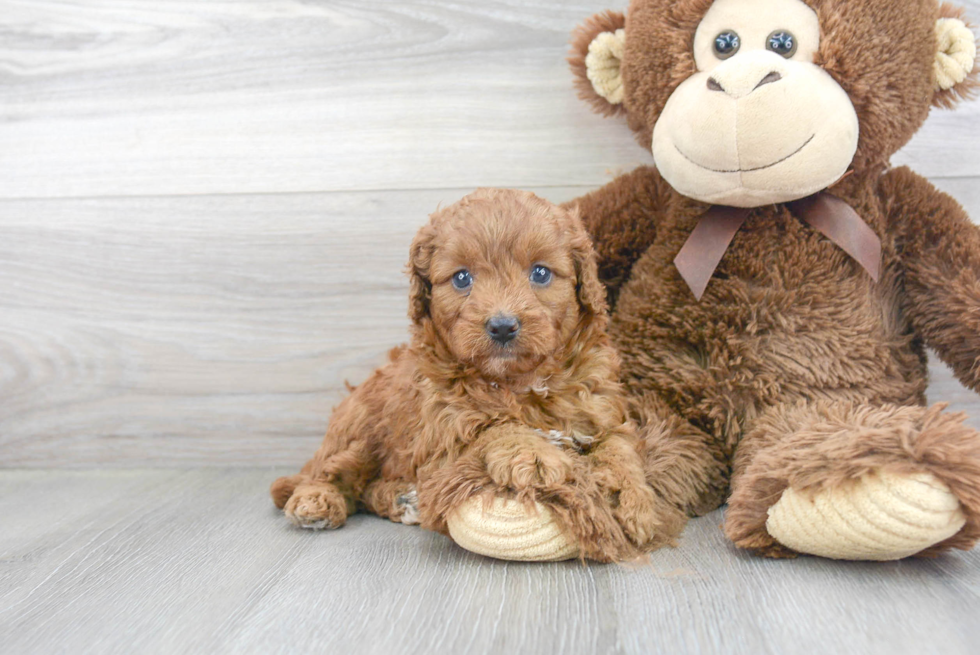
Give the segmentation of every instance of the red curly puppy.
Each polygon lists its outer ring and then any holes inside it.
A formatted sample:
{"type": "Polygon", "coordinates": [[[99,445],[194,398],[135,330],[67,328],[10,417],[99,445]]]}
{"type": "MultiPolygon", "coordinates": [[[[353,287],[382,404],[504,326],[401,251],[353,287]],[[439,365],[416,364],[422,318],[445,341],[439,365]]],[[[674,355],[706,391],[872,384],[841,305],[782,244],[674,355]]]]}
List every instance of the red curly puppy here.
{"type": "Polygon", "coordinates": [[[336,408],[321,448],[297,475],[280,478],[271,487],[272,498],[293,522],[307,528],[337,528],[359,507],[394,520],[447,533],[447,518],[468,499],[502,496],[546,506],[562,529],[576,541],[580,556],[603,561],[623,560],[672,540],[684,522],[680,513],[658,499],[646,483],[618,377],[619,360],[606,335],[605,290],[599,282],[591,243],[576,215],[526,192],[481,189],[433,215],[413,241],[410,260],[412,337],[410,345],[393,349],[387,362],[336,408]]]}

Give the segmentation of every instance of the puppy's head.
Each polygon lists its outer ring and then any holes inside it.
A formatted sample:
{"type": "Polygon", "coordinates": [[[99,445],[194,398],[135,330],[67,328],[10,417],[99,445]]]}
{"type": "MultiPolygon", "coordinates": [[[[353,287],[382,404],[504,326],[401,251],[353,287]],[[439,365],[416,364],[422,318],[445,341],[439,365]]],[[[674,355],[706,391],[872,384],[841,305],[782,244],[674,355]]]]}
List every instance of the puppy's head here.
{"type": "Polygon", "coordinates": [[[455,360],[473,366],[490,379],[506,379],[524,375],[601,331],[606,322],[605,291],[599,281],[591,242],[576,214],[556,206],[528,192],[482,188],[434,214],[412,243],[409,270],[411,281],[410,315],[423,338],[441,340],[455,360]]]}

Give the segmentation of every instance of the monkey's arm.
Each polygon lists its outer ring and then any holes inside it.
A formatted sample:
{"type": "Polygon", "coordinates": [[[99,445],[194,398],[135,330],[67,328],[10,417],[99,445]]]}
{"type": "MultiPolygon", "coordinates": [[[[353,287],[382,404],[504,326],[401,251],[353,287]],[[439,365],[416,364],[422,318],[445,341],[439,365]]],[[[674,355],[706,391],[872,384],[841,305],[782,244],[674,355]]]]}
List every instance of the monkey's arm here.
{"type": "Polygon", "coordinates": [[[904,273],[904,286],[908,314],[915,331],[953,370],[958,379],[971,390],[980,391],[980,229],[972,223],[964,210],[955,200],[936,189],[928,181],[904,167],[889,172],[881,181],[879,191],[884,201],[890,228],[898,237],[897,250],[904,273]]]}
{"type": "Polygon", "coordinates": [[[568,208],[577,206],[585,227],[592,238],[597,255],[600,281],[606,286],[610,309],[614,306],[619,290],[628,277],[633,263],[653,243],[659,221],[666,211],[672,191],[654,168],[645,166],[617,178],[600,189],[564,204],[568,208]]]}

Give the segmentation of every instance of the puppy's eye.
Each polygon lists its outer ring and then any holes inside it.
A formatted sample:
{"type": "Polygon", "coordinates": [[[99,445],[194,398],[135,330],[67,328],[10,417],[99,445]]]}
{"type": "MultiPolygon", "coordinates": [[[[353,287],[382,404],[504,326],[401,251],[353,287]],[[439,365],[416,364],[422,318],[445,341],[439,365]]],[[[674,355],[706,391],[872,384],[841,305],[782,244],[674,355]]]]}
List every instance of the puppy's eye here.
{"type": "Polygon", "coordinates": [[[784,30],[777,30],[769,35],[766,44],[767,49],[786,58],[790,58],[797,51],[797,42],[793,34],[784,30]]]}
{"type": "Polygon", "coordinates": [[[461,269],[452,276],[452,285],[458,290],[463,290],[467,289],[471,286],[473,281],[470,272],[465,269],[461,269]]]}
{"type": "Polygon", "coordinates": [[[543,265],[537,265],[532,268],[529,278],[532,284],[543,286],[549,284],[552,279],[552,271],[543,265]]]}
{"type": "Polygon", "coordinates": [[[713,47],[715,55],[718,59],[726,59],[736,54],[740,47],[740,37],[735,31],[727,30],[717,35],[714,40],[713,47]]]}

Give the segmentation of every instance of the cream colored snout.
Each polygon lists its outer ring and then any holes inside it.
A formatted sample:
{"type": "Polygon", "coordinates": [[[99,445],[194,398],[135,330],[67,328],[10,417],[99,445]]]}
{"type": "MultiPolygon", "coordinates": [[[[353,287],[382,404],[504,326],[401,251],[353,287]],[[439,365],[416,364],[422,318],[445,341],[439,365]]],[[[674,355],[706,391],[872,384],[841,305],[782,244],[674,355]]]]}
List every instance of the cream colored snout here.
{"type": "Polygon", "coordinates": [[[823,69],[809,62],[789,61],[767,50],[750,50],[688,77],[672,94],[654,128],[652,148],[656,165],[665,179],[682,194],[708,203],[750,207],[795,200],[825,189],[845,173],[857,149],[859,121],[846,93],[823,69]]]}

